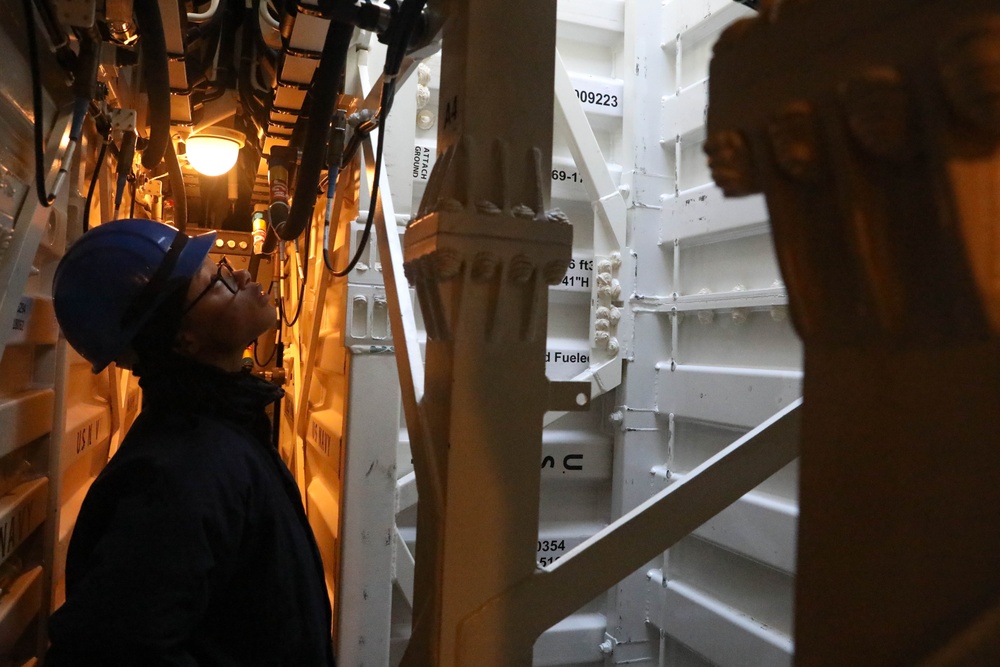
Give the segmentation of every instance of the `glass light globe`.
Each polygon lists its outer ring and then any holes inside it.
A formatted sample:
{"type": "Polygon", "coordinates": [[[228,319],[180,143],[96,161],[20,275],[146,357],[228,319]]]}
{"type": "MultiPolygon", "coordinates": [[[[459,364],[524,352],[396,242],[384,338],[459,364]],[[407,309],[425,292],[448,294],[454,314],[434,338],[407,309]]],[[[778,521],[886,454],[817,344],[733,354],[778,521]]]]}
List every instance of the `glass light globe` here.
{"type": "Polygon", "coordinates": [[[185,143],[187,159],[190,165],[201,174],[208,176],[217,176],[228,172],[235,164],[238,158],[239,151],[244,143],[242,134],[236,131],[225,128],[210,128],[203,133],[190,136],[185,143]]]}

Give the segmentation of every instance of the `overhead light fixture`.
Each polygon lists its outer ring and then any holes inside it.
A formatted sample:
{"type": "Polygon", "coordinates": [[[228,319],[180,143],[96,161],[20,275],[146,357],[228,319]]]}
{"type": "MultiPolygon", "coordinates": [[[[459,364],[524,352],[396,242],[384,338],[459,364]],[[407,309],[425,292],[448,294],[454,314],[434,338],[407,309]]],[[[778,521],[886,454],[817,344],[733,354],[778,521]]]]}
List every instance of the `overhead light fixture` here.
{"type": "Polygon", "coordinates": [[[186,156],[189,163],[196,171],[207,176],[218,176],[231,170],[238,158],[239,150],[244,146],[245,137],[241,132],[227,128],[213,126],[200,133],[189,136],[185,143],[186,156]]]}

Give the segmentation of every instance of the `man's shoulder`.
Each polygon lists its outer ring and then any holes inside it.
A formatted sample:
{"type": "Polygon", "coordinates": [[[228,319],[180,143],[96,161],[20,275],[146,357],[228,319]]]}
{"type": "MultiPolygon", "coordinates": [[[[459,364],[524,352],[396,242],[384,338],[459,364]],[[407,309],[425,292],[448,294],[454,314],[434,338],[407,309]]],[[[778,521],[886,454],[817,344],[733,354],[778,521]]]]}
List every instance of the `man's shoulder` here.
{"type": "Polygon", "coordinates": [[[213,446],[242,447],[256,444],[247,426],[203,412],[191,412],[155,409],[141,411],[123,442],[139,442],[150,445],[171,447],[197,444],[207,446],[210,450],[213,446]]]}
{"type": "Polygon", "coordinates": [[[220,476],[233,481],[244,479],[248,481],[257,476],[261,468],[267,465],[266,453],[248,432],[236,424],[204,414],[171,414],[164,411],[151,410],[140,413],[111,463],[121,467],[153,466],[163,474],[198,475],[220,476]]]}

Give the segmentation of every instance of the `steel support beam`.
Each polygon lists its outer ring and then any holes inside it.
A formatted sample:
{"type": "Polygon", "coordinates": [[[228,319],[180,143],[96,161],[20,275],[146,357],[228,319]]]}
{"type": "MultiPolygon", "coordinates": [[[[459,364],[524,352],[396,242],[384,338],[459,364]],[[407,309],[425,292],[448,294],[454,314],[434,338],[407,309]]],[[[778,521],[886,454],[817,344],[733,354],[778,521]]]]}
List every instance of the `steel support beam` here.
{"type": "Polygon", "coordinates": [[[503,653],[508,645],[532,645],[541,633],[594,598],[693,531],[793,460],[798,454],[799,413],[802,401],[798,399],[695,469],[682,481],[666,489],[567,553],[554,564],[533,574],[476,610],[462,624],[460,642],[462,664],[474,664],[477,656],[503,653]],[[498,632],[506,616],[516,617],[519,622],[506,633],[498,632]]]}
{"type": "MultiPolygon", "coordinates": [[[[551,397],[563,398],[566,392],[551,391],[545,372],[548,286],[561,279],[569,265],[573,229],[563,217],[548,212],[552,137],[556,2],[512,3],[495,0],[445,1],[438,146],[439,155],[416,219],[405,234],[406,275],[416,287],[427,329],[426,380],[421,404],[429,447],[413,449],[419,496],[413,635],[403,665],[513,667],[530,665],[531,645],[508,645],[503,652],[460,658],[457,648],[459,622],[477,607],[535,571],[542,423],[551,397]],[[425,488],[439,473],[443,502],[439,513],[428,512],[425,488]]],[[[499,622],[499,633],[510,634],[519,619],[509,615],[499,622]]],[[[581,408],[589,404],[589,388],[582,393],[581,408]]]]}

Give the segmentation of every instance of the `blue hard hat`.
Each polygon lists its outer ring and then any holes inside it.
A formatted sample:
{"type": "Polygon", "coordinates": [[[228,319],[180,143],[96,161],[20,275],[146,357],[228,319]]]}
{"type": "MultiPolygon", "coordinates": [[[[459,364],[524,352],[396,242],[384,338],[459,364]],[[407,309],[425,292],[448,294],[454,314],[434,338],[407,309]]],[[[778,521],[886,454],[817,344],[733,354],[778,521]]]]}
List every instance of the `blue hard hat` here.
{"type": "Polygon", "coordinates": [[[168,225],[144,219],[122,219],[102,224],[85,233],[69,248],[56,269],[53,284],[53,297],[56,317],[70,345],[92,364],[95,374],[114,361],[127,368],[135,361],[131,344],[138,333],[168,297],[179,289],[186,289],[192,277],[198,272],[215,241],[215,231],[190,238],[168,225]]]}

